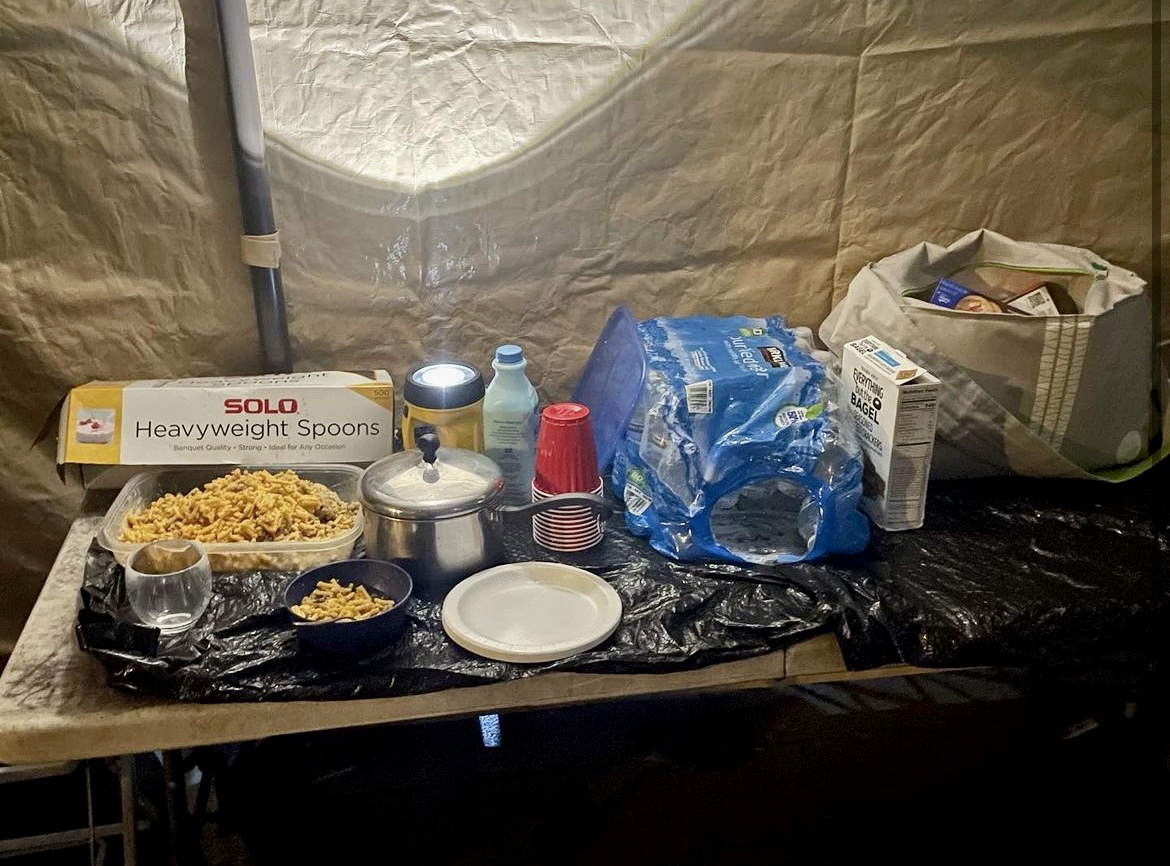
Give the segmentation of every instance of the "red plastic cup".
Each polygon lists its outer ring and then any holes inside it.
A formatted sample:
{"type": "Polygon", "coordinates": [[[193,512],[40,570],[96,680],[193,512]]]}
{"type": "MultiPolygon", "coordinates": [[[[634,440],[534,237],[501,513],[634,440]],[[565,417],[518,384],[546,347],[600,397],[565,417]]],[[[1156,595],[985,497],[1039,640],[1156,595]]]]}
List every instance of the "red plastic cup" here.
{"type": "Polygon", "coordinates": [[[595,517],[591,520],[584,520],[574,523],[553,524],[545,522],[534,524],[534,530],[538,530],[546,535],[579,535],[596,533],[602,528],[595,517]]]}
{"type": "Polygon", "coordinates": [[[602,531],[596,525],[592,527],[572,532],[553,530],[534,529],[534,538],[539,542],[552,541],[559,544],[595,544],[601,540],[602,531]]]}
{"type": "MultiPolygon", "coordinates": [[[[534,480],[532,484],[532,501],[537,502],[556,494],[549,493],[541,489],[534,480]]],[[[600,496],[604,495],[604,483],[599,477],[597,485],[593,490],[585,491],[594,495],[600,496]]]]}
{"type": "MultiPolygon", "coordinates": [[[[533,500],[538,501],[563,493],[583,493],[602,494],[603,484],[598,468],[595,443],[589,409],[579,403],[559,403],[547,407],[542,413],[540,429],[538,434],[532,490],[533,500]]],[[[593,509],[571,506],[566,506],[533,515],[533,537],[540,545],[554,550],[581,551],[600,542],[604,532],[604,522],[593,509]]]]}
{"type": "Polygon", "coordinates": [[[593,492],[599,485],[600,477],[589,407],[577,403],[565,402],[550,405],[543,410],[536,446],[534,485],[549,495],[577,492],[593,492]]]}
{"type": "Polygon", "coordinates": [[[587,510],[583,513],[570,513],[566,515],[535,515],[533,519],[534,525],[551,528],[560,527],[571,529],[580,526],[596,526],[601,522],[597,514],[587,510]]]}
{"type": "Polygon", "coordinates": [[[598,527],[595,531],[572,534],[558,533],[546,533],[538,529],[534,529],[533,536],[535,541],[543,547],[554,550],[571,552],[587,550],[600,542],[604,533],[598,527]]]}

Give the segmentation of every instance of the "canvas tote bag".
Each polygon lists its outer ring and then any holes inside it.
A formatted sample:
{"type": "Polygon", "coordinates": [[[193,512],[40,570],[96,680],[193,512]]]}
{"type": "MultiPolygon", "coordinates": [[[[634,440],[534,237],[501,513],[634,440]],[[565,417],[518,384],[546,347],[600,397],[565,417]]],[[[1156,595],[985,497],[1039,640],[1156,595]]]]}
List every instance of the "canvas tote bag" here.
{"type": "Polygon", "coordinates": [[[845,343],[871,334],[899,348],[943,381],[931,476],[937,479],[1014,474],[1116,480],[1135,476],[1166,454],[1165,446],[1152,454],[1151,443],[1166,423],[1158,406],[1167,407],[1165,374],[1155,372],[1151,303],[1144,280],[1086,250],[1057,244],[1019,242],[986,229],[969,233],[947,247],[924,243],[866,266],[853,278],[846,296],[823,322],[818,334],[839,358],[845,343]],[[1064,288],[1079,311],[1069,314],[1033,316],[1010,313],[976,313],[949,309],[925,301],[939,280],[976,265],[991,269],[1040,272],[1064,288]]]}

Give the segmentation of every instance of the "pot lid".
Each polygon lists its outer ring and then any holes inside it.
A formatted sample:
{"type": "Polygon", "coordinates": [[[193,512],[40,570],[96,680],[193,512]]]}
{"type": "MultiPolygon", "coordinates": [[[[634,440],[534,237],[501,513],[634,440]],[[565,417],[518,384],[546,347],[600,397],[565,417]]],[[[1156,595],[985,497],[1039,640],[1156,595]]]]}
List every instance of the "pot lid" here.
{"type": "Polygon", "coordinates": [[[384,457],[369,466],[363,474],[360,486],[360,497],[364,506],[381,515],[407,519],[434,519],[452,517],[480,510],[500,496],[504,485],[502,474],[496,463],[484,455],[466,449],[440,447],[436,434],[424,433],[417,437],[418,448],[384,457]]]}

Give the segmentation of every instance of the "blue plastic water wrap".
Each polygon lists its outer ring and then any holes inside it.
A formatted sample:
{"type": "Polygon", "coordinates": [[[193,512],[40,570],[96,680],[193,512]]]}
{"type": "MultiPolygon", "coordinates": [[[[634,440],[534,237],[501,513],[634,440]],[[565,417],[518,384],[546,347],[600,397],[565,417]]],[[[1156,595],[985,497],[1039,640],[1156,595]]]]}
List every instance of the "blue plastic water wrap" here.
{"type": "Polygon", "coordinates": [[[647,537],[656,551],[680,561],[717,560],[763,564],[780,564],[815,559],[831,553],[856,553],[866,546],[869,535],[868,520],[858,511],[863,466],[860,448],[836,408],[834,383],[823,364],[814,358],[809,332],[787,328],[781,317],[654,318],[638,324],[648,367],[643,396],[614,459],[613,485],[624,499],[629,530],[647,537]]]}

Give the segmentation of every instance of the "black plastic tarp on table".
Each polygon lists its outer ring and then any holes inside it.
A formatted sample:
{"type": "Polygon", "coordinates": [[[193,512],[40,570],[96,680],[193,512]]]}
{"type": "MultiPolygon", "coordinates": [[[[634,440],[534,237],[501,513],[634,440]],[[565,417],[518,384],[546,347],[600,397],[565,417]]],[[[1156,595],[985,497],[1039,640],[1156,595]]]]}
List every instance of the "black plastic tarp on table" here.
{"type": "Polygon", "coordinates": [[[927,667],[1092,665],[1102,658],[1119,659],[1138,670],[1160,663],[1170,634],[1170,598],[1165,579],[1167,523],[1161,497],[1170,469],[1164,464],[1125,484],[1011,478],[931,484],[925,527],[904,533],[877,533],[861,555],[774,568],[672,562],[626,531],[621,514],[611,519],[603,544],[588,553],[559,556],[535,545],[520,526],[506,535],[509,560],[557,560],[589,569],[609,581],[623,600],[623,620],[613,636],[596,648],[556,662],[534,666],[481,659],[452,643],[442,630],[439,604],[415,599],[407,632],[395,646],[368,656],[339,658],[299,652],[293,627],[280,603],[281,588],[292,575],[264,572],[217,575],[210,608],[191,632],[160,641],[157,631],[131,623],[118,564],[94,544],[85,568],[77,632],[82,647],[103,661],[115,686],[192,701],[264,701],[392,696],[518,678],[549,670],[624,673],[682,670],[762,654],[824,631],[837,633],[847,665],[856,671],[898,661],[927,667]]]}

